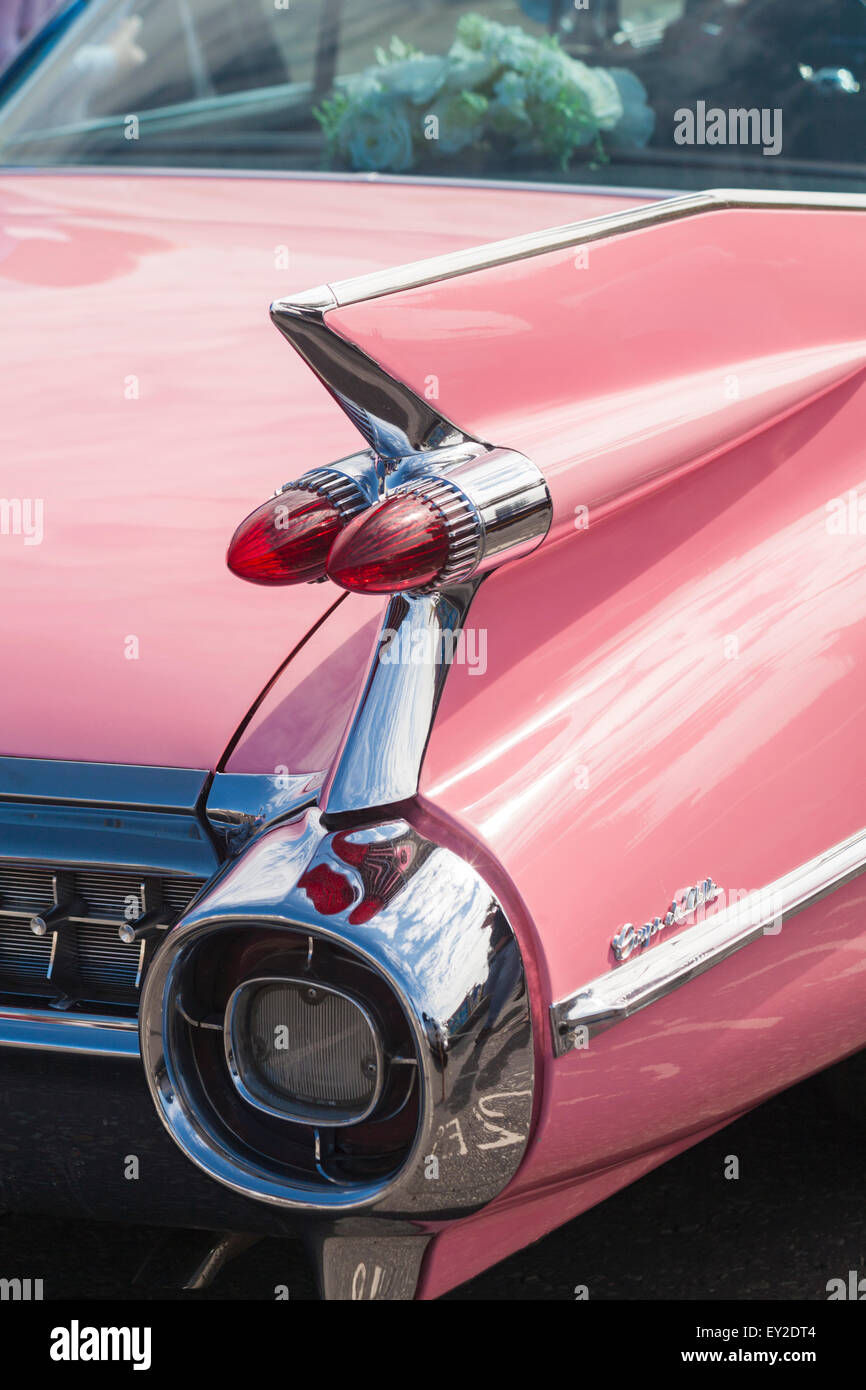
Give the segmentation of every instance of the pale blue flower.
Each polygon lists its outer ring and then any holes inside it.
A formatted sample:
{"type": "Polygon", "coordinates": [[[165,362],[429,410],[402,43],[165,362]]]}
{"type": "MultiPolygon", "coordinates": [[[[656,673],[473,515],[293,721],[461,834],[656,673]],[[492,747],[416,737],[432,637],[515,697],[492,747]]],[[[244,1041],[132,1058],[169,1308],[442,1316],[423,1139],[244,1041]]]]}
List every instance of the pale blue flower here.
{"type": "Polygon", "coordinates": [[[506,107],[523,107],[528,95],[528,88],[525,79],[516,72],[507,72],[499,79],[494,88],[494,93],[499,102],[506,107]]]}
{"type": "Polygon", "coordinates": [[[402,172],[412,167],[414,160],[412,129],[405,105],[387,93],[373,93],[359,103],[350,105],[343,116],[339,133],[339,142],[353,168],[360,171],[379,171],[402,172]]]}
{"type": "Polygon", "coordinates": [[[638,77],[628,69],[613,68],[608,70],[618,89],[623,108],[623,115],[612,131],[609,142],[616,148],[642,148],[648,144],[655,127],[655,113],[648,104],[646,90],[638,77]]]}

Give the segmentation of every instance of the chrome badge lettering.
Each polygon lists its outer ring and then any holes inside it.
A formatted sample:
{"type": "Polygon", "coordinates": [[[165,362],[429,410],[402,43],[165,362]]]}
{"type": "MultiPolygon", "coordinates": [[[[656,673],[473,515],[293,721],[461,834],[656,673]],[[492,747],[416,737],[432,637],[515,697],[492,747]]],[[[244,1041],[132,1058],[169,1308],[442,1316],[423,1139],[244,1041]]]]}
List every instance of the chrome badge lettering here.
{"type": "Polygon", "coordinates": [[[625,961],[636,951],[642,949],[666,927],[678,925],[702,908],[716,900],[722,891],[710,877],[680,894],[673,902],[663,917],[656,917],[637,927],[630,923],[625,924],[613,938],[611,945],[617,961],[625,961]]]}

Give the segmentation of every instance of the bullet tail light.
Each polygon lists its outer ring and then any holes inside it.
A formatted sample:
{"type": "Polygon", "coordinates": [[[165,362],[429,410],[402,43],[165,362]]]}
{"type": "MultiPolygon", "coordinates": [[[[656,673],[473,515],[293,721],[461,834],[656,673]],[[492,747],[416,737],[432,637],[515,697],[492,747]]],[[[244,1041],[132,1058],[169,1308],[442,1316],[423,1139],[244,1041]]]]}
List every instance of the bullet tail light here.
{"type": "Polygon", "coordinates": [[[332,469],[323,468],[311,471],[298,480],[287,484],[279,493],[252,512],[236,530],[227,551],[227,566],[237,577],[262,585],[287,585],[317,581],[325,578],[328,555],[339,534],[358,512],[369,505],[369,498],[353,477],[332,469]]]}
{"type": "Polygon", "coordinates": [[[444,449],[411,456],[392,468],[386,480],[380,476],[374,454],[367,452],[305,474],[254,511],[237,529],[228,550],[227,565],[234,574],[253,583],[284,585],[319,581],[327,576],[344,589],[371,594],[426,594],[480,575],[504,561],[525,555],[543,541],[551,521],[551,498],[542,474],[527,458],[512,451],[475,446],[475,451],[444,449]]]}
{"type": "Polygon", "coordinates": [[[345,589],[365,593],[431,592],[484,573],[502,562],[528,553],[542,541],[551,523],[551,500],[546,484],[538,469],[522,455],[495,448],[452,465],[438,474],[427,468],[415,479],[401,483],[386,498],[357,516],[336,536],[326,564],[328,577],[345,589]]]}

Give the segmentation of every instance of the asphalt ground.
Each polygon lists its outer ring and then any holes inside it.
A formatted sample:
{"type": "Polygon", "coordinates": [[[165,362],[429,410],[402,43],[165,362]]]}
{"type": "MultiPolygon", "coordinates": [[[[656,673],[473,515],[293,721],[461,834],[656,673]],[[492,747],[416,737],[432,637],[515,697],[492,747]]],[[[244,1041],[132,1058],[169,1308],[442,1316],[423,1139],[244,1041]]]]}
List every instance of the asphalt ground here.
{"type": "MultiPolygon", "coordinates": [[[[576,1286],[586,1286],[590,1300],[827,1300],[827,1282],[856,1270],[866,1275],[866,1136],[835,1109],[826,1079],[818,1077],[788,1091],[595,1208],[446,1296],[456,1301],[573,1301],[576,1286]],[[739,1179],[725,1179],[727,1155],[739,1158],[739,1179]]],[[[165,1284],[185,1242],[201,1238],[183,1234],[175,1237],[141,1227],[78,1221],[66,1222],[13,1215],[0,1219],[0,1252],[4,1269],[44,1277],[44,1299],[273,1300],[277,1285],[287,1286],[291,1300],[314,1300],[315,1291],[305,1256],[297,1243],[276,1240],[260,1242],[225,1268],[205,1292],[182,1292],[165,1284]]]]}

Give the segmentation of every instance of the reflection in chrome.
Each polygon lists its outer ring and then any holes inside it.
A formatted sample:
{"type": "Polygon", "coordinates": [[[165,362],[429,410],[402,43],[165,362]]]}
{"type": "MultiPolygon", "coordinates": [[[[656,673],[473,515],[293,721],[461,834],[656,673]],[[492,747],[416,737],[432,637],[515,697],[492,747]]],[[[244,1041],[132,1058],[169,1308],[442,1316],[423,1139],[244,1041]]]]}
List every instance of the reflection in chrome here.
{"type": "Polygon", "coordinates": [[[314,803],[326,777],[325,771],[293,773],[276,771],[272,774],[218,773],[213,778],[206,805],[206,814],[210,825],[222,836],[227,853],[235,855],[251,837],[269,824],[285,818],[314,803]]]}
{"type": "Polygon", "coordinates": [[[94,1055],[137,1059],[139,1055],[138,1028],[134,1019],[77,1013],[59,1014],[53,1011],[28,1008],[16,1008],[0,1005],[0,1046],[38,1051],[69,1051],[81,1055],[94,1055]]]}
{"type": "Polygon", "coordinates": [[[155,947],[204,882],[214,878],[226,854],[236,852],[253,833],[314,803],[324,772],[294,775],[210,774],[196,770],[3,757],[0,763],[0,1046],[112,1056],[138,1056],[137,991],[155,947]],[[125,893],[137,900],[138,917],[124,920],[125,893]],[[208,833],[202,801],[211,781],[207,814],[216,836],[208,833]],[[86,987],[77,977],[82,960],[87,971],[86,987]],[[93,893],[92,906],[80,900],[93,893]]]}
{"type": "Polygon", "coordinates": [[[6,757],[0,757],[0,801],[57,803],[155,811],[194,811],[209,776],[206,771],[160,767],[6,757]]]}
{"type": "Polygon", "coordinates": [[[294,489],[311,492],[328,501],[334,506],[343,522],[347,522],[369,505],[370,499],[364,486],[369,470],[369,464],[366,455],[352,457],[333,467],[322,467],[310,470],[299,479],[287,482],[279,491],[283,492],[294,489]]]}
{"type": "Polygon", "coordinates": [[[446,568],[437,576],[436,589],[485,573],[504,561],[522,558],[537,547],[549,531],[553,508],[546,481],[538,468],[522,455],[511,450],[491,449],[466,459],[444,464],[436,453],[425,456],[429,462],[415,470],[410,481],[401,482],[390,495],[413,495],[423,497],[444,516],[451,538],[446,568]]]}
{"type": "Polygon", "coordinates": [[[417,662],[388,661],[388,652],[393,645],[428,653],[440,650],[443,636],[457,638],[480,580],[474,580],[438,593],[417,597],[394,595],[388,604],[371,666],[347,731],[341,755],[319,803],[330,814],[393,804],[414,797],[434,717],[450,667],[446,663],[433,660],[417,662]]]}
{"type": "Polygon", "coordinates": [[[230,866],[167,939],[147,977],[140,1019],[142,1056],[153,1099],[166,1128],[188,1157],[207,1173],[234,1190],[279,1206],[332,1212],[367,1209],[381,1215],[415,1218],[465,1214],[489,1202],[514,1175],[526,1147],[532,1098],[533,1058],[528,996],[519,948],[500,905],[475,868],[399,821],[332,833],[324,831],[318,812],[310,810],[299,819],[266,831],[230,866]],[[177,1007],[188,975],[199,963],[218,959],[227,934],[241,927],[272,935],[276,952],[288,931],[301,939],[323,944],[322,961],[337,947],[350,953],[397,1003],[412,1039],[417,1067],[407,1068],[404,1053],[390,1060],[420,1085],[417,1127],[397,1172],[358,1181],[299,1177],[288,1164],[246,1141],[239,1117],[216,1113],[208,1089],[191,1060],[195,1033],[177,1007]],[[312,885],[340,874],[347,889],[344,906],[320,911],[300,882],[312,885]],[[384,900],[375,893],[390,859],[392,885],[384,900]],[[369,878],[351,868],[369,860],[377,867],[369,878]],[[430,1157],[436,1159],[438,1178],[430,1180],[430,1157]]]}
{"type": "Polygon", "coordinates": [[[326,325],[323,313],[335,303],[326,293],[321,299],[315,294],[298,296],[291,300],[277,302],[270,308],[273,322],[319,378],[352,421],[378,459],[398,460],[425,450],[477,442],[446,420],[409,388],[389,375],[371,358],[359,348],[333,332],[326,325]]]}
{"type": "Polygon", "coordinates": [[[560,1056],[575,1047],[583,1037],[593,1035],[625,1019],[668,994],[767,934],[776,934],[788,920],[866,871],[866,831],[859,832],[779,879],[750,894],[636,959],[610,971],[551,1006],[554,1055],[560,1056]]]}
{"type": "Polygon", "coordinates": [[[164,907],[163,925],[175,920],[219,867],[219,856],[197,812],[209,774],[194,770],[5,758],[0,759],[0,998],[3,1011],[0,1044],[134,1056],[134,1018],[140,981],[155,942],[153,934],[129,944],[117,940],[132,905],[138,920],[152,907],[164,907]]]}

